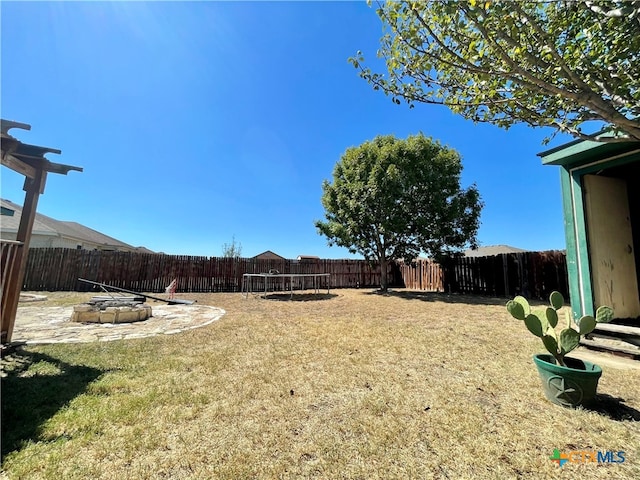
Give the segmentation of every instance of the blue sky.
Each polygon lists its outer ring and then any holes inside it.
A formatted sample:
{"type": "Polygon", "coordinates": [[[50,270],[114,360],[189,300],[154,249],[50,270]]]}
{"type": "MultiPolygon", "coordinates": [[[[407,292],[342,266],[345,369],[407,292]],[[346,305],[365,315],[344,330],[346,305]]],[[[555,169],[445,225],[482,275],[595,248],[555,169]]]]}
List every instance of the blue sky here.
{"type": "MultiPolygon", "coordinates": [[[[47,156],[51,161],[84,167],[84,172],[49,176],[45,193],[40,198],[38,212],[62,220],[79,222],[130,244],[172,254],[218,256],[233,237],[242,245],[243,256],[252,256],[269,249],[290,259],[302,254],[333,258],[352,257],[345,248],[328,247],[326,239],[317,234],[313,220],[322,219],[321,186],[345,150],[383,133],[402,137],[421,132],[459,151],[464,158],[463,187],[476,182],[485,203],[479,237],[481,245],[506,244],[532,250],[565,248],[558,168],[542,165],[537,153],[570,139],[560,136],[548,147],[540,143],[551,131],[518,126],[506,131],[490,125],[476,125],[437,105],[399,106],[361,80],[347,59],[361,49],[373,66],[382,30],[381,22],[366,2],[148,2],[37,2],[1,2],[1,117],[32,125],[32,131],[11,130],[23,142],[61,149],[63,154],[47,156]]],[[[1,197],[22,204],[22,177],[2,167],[1,197]]]]}

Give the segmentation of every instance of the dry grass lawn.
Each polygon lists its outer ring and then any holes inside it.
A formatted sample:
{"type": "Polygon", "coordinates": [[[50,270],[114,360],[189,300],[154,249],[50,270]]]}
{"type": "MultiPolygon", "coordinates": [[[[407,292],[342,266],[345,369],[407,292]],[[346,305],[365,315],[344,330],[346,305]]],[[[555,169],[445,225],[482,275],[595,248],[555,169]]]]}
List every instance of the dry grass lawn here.
{"type": "MultiPolygon", "coordinates": [[[[290,302],[286,296],[268,300],[236,294],[179,294],[228,311],[217,323],[181,334],[126,341],[29,347],[4,360],[2,386],[3,471],[7,478],[41,479],[285,479],[292,478],[353,479],[496,479],[523,478],[640,479],[640,371],[604,367],[595,409],[564,410],[545,401],[531,356],[541,351],[540,341],[528,333],[523,324],[508,317],[503,300],[397,291],[385,296],[364,290],[337,290],[326,296],[298,295],[290,302]],[[549,459],[555,449],[565,452],[578,450],[625,451],[626,462],[618,464],[568,464],[561,468],[549,459]]],[[[42,305],[77,301],[79,294],[49,294],[50,300],[42,305]]]]}

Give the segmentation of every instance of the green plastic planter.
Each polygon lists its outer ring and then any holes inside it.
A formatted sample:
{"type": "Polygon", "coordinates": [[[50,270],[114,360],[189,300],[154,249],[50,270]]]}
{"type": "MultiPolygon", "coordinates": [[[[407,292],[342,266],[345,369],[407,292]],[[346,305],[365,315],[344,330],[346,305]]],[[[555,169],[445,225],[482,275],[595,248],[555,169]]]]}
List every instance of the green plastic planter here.
{"type": "Polygon", "coordinates": [[[589,362],[571,358],[564,358],[567,367],[557,365],[553,356],[548,354],[537,354],[533,358],[538,370],[546,397],[551,402],[562,406],[575,408],[580,405],[588,405],[595,399],[598,381],[602,373],[601,367],[589,362]]]}

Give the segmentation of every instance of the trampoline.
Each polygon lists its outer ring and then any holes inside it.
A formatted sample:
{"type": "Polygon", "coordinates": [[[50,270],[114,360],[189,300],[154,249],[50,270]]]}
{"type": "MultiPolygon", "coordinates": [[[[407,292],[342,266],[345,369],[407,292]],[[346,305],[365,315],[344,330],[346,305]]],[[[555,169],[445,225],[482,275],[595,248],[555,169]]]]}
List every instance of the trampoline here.
{"type": "Polygon", "coordinates": [[[275,291],[275,287],[280,283],[282,288],[279,290],[284,292],[289,291],[291,299],[293,297],[294,287],[295,283],[299,284],[300,290],[305,290],[305,279],[312,279],[311,286],[316,294],[320,291],[322,279],[326,278],[327,293],[330,293],[330,280],[329,282],[330,273],[309,273],[305,274],[295,273],[288,273],[284,274],[278,273],[258,273],[256,274],[244,273],[242,283],[242,293],[246,299],[250,293],[262,293],[263,298],[266,298],[268,290],[275,291]],[[259,289],[254,290],[254,280],[258,285],[259,289]],[[289,289],[285,289],[287,280],[289,280],[289,289]]]}

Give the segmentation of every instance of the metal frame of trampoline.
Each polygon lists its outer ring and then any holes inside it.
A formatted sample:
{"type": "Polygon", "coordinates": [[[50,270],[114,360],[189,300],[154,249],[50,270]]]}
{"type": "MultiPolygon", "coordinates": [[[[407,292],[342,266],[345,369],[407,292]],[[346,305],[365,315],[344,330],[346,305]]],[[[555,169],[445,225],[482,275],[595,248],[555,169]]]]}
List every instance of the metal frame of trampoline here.
{"type": "MultiPolygon", "coordinates": [[[[262,293],[263,298],[266,298],[268,289],[267,288],[269,279],[275,280],[278,279],[282,279],[282,292],[286,291],[284,287],[285,283],[285,279],[289,278],[290,284],[290,298],[293,298],[293,278],[301,278],[301,290],[304,290],[304,278],[309,277],[313,277],[313,285],[314,293],[319,293],[318,277],[325,277],[329,278],[331,274],[327,273],[299,274],[295,273],[283,274],[257,273],[259,274],[244,273],[242,281],[242,289],[241,291],[246,299],[250,293],[253,293],[252,286],[252,278],[264,278],[264,291],[258,292],[257,290],[256,293],[262,293]]],[[[330,293],[330,281],[327,281],[327,293],[330,293]]]]}

